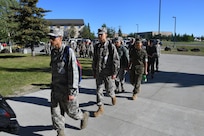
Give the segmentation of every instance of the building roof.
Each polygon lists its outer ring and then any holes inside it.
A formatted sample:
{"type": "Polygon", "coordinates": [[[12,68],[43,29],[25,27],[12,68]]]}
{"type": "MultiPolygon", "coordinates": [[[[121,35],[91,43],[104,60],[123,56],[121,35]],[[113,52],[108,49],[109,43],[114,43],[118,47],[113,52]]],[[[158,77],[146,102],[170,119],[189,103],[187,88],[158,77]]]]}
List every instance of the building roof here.
{"type": "Polygon", "coordinates": [[[63,26],[72,26],[70,25],[79,26],[83,26],[84,24],[84,20],[82,19],[45,19],[51,23],[51,25],[58,26],[56,25],[63,26]]]}

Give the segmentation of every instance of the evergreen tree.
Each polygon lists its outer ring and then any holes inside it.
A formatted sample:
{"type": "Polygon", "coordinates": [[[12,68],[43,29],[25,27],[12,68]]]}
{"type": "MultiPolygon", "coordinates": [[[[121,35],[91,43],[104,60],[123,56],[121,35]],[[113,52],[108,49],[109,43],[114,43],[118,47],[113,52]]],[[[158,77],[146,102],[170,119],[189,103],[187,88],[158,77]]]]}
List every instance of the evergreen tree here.
{"type": "Polygon", "coordinates": [[[85,25],[81,32],[81,36],[86,39],[94,39],[95,37],[94,38],[94,33],[92,33],[90,27],[89,22],[88,25],[85,25]]]}
{"type": "Polygon", "coordinates": [[[118,36],[122,37],[122,32],[120,27],[118,31],[118,36]]]}
{"type": "Polygon", "coordinates": [[[35,56],[34,49],[34,45],[38,44],[43,38],[46,38],[48,32],[48,28],[49,24],[48,23],[43,17],[44,17],[46,12],[50,12],[50,10],[45,10],[41,8],[36,7],[38,0],[19,0],[20,7],[12,7],[12,9],[17,13],[13,16],[15,19],[15,21],[20,23],[18,27],[17,28],[17,32],[14,37],[16,41],[20,44],[24,46],[27,45],[29,45],[31,49],[32,56],[35,56]]]}
{"type": "Polygon", "coordinates": [[[15,13],[11,10],[10,6],[11,7],[12,6],[17,7],[19,6],[18,2],[15,0],[0,0],[0,36],[1,34],[0,41],[3,42],[8,42],[10,39],[10,35],[11,37],[12,31],[13,31],[12,26],[16,26],[17,23],[12,22],[10,17],[9,16],[15,13]]]}

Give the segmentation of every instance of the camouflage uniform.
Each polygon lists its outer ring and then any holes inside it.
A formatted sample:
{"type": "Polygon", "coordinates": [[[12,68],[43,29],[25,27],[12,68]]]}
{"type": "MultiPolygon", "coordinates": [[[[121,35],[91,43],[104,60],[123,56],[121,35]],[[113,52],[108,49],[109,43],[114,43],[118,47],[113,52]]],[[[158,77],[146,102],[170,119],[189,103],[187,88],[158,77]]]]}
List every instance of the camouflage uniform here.
{"type": "Polygon", "coordinates": [[[50,66],[51,64],[52,80],[51,103],[51,115],[53,123],[53,125],[56,130],[60,130],[64,129],[65,121],[65,112],[72,118],[78,120],[82,120],[83,118],[83,114],[79,107],[79,104],[77,100],[77,96],[79,91],[78,88],[78,68],[76,64],[76,58],[74,54],[74,52],[70,47],[69,50],[69,56],[67,61],[64,60],[63,55],[65,48],[63,45],[60,49],[53,49],[51,53],[51,61],[50,66]],[[69,94],[70,95],[74,95],[74,100],[70,101],[68,99],[69,94]]]}
{"type": "Polygon", "coordinates": [[[121,47],[117,47],[118,55],[119,53],[120,63],[120,68],[117,74],[115,82],[116,86],[116,92],[120,92],[119,89],[120,84],[121,86],[121,90],[122,92],[125,91],[123,86],[125,81],[125,75],[127,71],[129,60],[129,52],[127,48],[123,45],[119,46],[121,47]]]}
{"type": "Polygon", "coordinates": [[[148,57],[146,51],[142,49],[132,48],[134,49],[130,50],[130,63],[132,64],[130,70],[130,81],[133,86],[134,84],[133,94],[135,94],[139,93],[140,89],[141,82],[142,78],[142,76],[144,73],[144,63],[148,61],[148,57]]]}
{"type": "Polygon", "coordinates": [[[97,43],[94,47],[94,53],[93,58],[92,67],[94,74],[96,77],[96,84],[97,90],[96,88],[97,96],[97,105],[99,106],[103,105],[103,83],[105,83],[105,87],[106,91],[112,98],[115,97],[115,91],[114,93],[115,87],[115,81],[116,80],[112,79],[112,75],[116,75],[118,71],[120,64],[119,56],[118,55],[115,45],[113,45],[110,41],[106,40],[107,41],[103,44],[101,43],[97,43]]]}

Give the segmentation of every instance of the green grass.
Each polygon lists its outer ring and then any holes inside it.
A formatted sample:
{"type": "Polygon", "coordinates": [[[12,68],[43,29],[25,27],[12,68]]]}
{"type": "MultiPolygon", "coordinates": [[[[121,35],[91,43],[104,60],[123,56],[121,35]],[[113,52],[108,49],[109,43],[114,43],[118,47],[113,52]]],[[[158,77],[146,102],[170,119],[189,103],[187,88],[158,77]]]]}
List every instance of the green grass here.
{"type": "Polygon", "coordinates": [[[15,54],[0,54],[0,65],[1,63],[0,70],[0,94],[5,95],[12,95],[28,91],[30,90],[26,90],[32,87],[31,86],[35,85],[37,88],[37,86],[45,84],[45,85],[50,83],[51,76],[49,70],[50,72],[49,64],[50,58],[47,56],[40,56],[32,57],[31,55],[15,54]]]}

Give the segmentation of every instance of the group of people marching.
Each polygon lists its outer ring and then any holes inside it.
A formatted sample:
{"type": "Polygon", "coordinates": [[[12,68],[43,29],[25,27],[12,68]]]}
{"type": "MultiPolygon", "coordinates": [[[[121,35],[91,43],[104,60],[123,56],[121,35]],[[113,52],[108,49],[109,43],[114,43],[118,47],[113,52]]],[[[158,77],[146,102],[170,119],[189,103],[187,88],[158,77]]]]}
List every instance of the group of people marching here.
{"type": "Polygon", "coordinates": [[[104,113],[103,96],[103,84],[105,85],[105,89],[107,93],[111,98],[113,106],[116,104],[116,93],[125,91],[124,85],[125,79],[125,74],[129,71],[130,83],[135,87],[132,91],[132,100],[135,100],[137,97],[137,95],[140,91],[140,87],[143,75],[150,75],[152,79],[154,76],[154,65],[156,60],[156,70],[158,71],[160,51],[159,43],[155,44],[155,41],[151,40],[145,42],[140,39],[131,38],[129,45],[128,46],[124,46],[122,37],[117,37],[111,41],[107,39],[107,32],[106,28],[98,28],[98,36],[99,42],[94,47],[94,52],[92,66],[94,76],[96,80],[96,91],[97,95],[96,99],[98,107],[98,111],[94,112],[94,116],[96,117],[104,113]]]}
{"type": "MultiPolygon", "coordinates": [[[[145,43],[139,39],[131,38],[129,46],[124,46],[122,37],[117,37],[113,40],[109,40],[107,37],[107,29],[104,27],[98,29],[98,42],[93,46],[90,41],[85,41],[80,47],[79,52],[75,45],[69,44],[70,48],[64,48],[66,47],[63,43],[63,33],[58,28],[51,30],[49,34],[48,34],[52,48],[51,53],[51,61],[50,63],[52,76],[51,89],[51,115],[53,123],[53,128],[56,129],[58,136],[65,136],[64,130],[65,128],[65,112],[72,118],[77,120],[81,120],[80,128],[82,129],[86,128],[88,121],[89,115],[89,111],[82,111],[79,106],[78,100],[79,88],[79,79],[77,63],[77,53],[79,53],[79,57],[86,57],[87,55],[92,58],[92,67],[93,75],[95,79],[96,83],[96,101],[98,108],[93,114],[96,118],[104,113],[104,86],[106,92],[111,98],[112,105],[116,105],[116,93],[121,92],[125,92],[124,84],[125,80],[125,74],[129,71],[130,78],[130,82],[134,87],[132,91],[132,100],[136,100],[137,95],[140,91],[141,82],[143,75],[151,75],[152,79],[154,76],[154,65],[155,59],[158,65],[158,59],[160,54],[158,50],[157,46],[155,46],[151,40],[145,43]],[[66,52],[66,58],[64,57],[66,52]]],[[[156,70],[158,70],[158,66],[157,64],[156,70]]]]}

